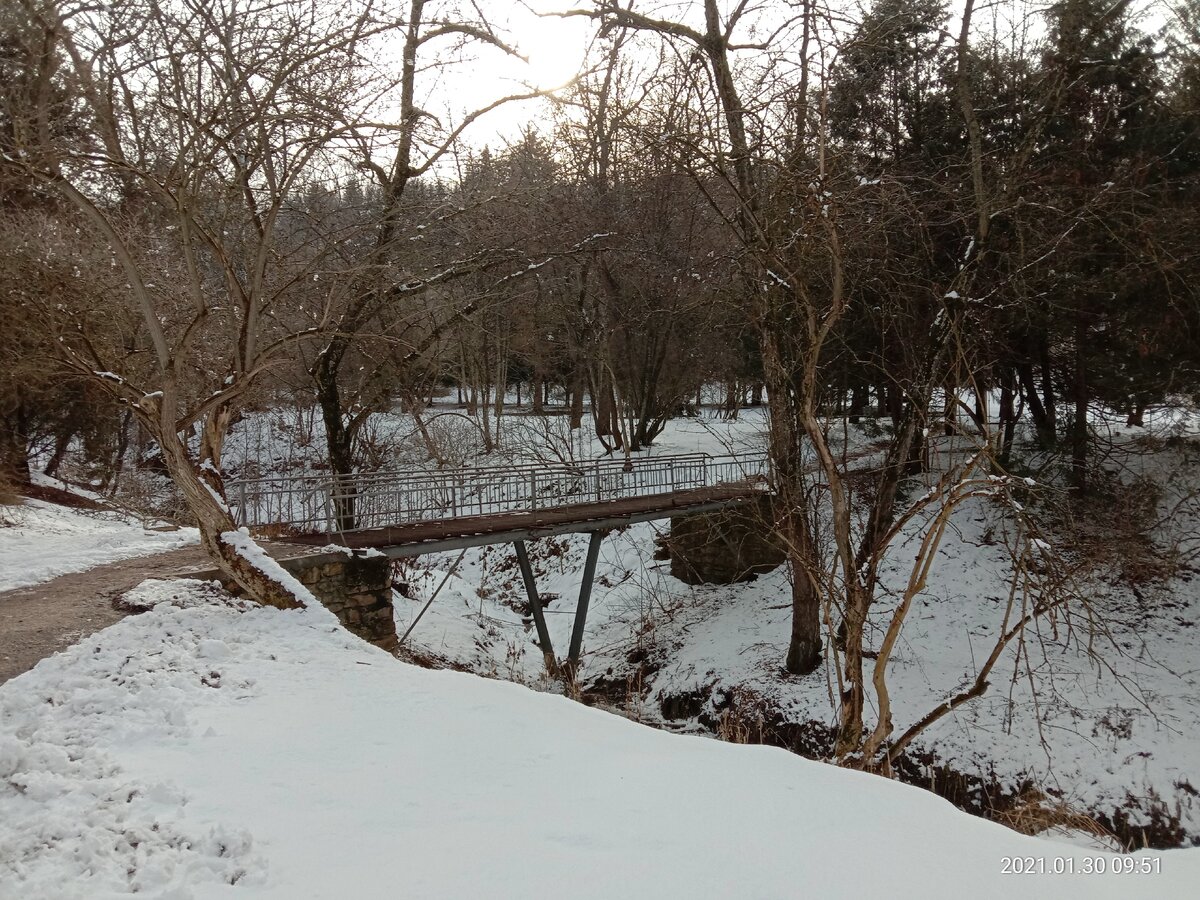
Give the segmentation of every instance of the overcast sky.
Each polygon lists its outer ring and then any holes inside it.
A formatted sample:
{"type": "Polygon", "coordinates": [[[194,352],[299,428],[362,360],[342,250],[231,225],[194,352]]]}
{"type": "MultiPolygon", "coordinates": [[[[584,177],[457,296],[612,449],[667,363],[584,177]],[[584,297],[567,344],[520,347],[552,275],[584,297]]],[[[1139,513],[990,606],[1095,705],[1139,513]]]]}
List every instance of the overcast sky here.
{"type": "MultiPolygon", "coordinates": [[[[526,91],[528,84],[544,90],[566,83],[580,70],[595,29],[593,22],[579,18],[564,19],[539,16],[538,12],[568,9],[575,5],[564,0],[529,0],[525,3],[508,0],[475,0],[475,4],[488,18],[496,29],[513,41],[517,50],[529,59],[527,63],[505,55],[497,49],[481,46],[473,51],[474,59],[466,59],[438,76],[436,83],[426,80],[425,89],[434,91],[427,101],[458,119],[467,111],[485,106],[500,97],[526,91]]],[[[519,134],[522,127],[546,107],[543,101],[510,104],[491,112],[474,126],[466,137],[469,144],[498,146],[519,134]]]]}

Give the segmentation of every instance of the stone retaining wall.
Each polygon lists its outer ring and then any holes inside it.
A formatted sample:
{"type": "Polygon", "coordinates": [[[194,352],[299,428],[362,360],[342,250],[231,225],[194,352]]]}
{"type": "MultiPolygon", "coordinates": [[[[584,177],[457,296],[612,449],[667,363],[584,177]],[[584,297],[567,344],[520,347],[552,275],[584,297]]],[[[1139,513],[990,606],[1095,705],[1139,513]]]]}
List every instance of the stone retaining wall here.
{"type": "MultiPolygon", "coordinates": [[[[349,551],[320,553],[277,560],[279,564],[313,593],[352,633],[389,652],[396,651],[399,637],[395,629],[390,560],[381,554],[373,556],[353,555],[349,551]]],[[[189,576],[204,580],[220,580],[231,593],[239,593],[237,586],[230,583],[217,570],[189,573],[189,576]]]]}
{"type": "Polygon", "coordinates": [[[334,554],[327,554],[319,557],[287,560],[280,562],[331,611],[335,614],[347,629],[365,640],[390,652],[394,651],[398,644],[391,593],[391,561],[382,555],[369,557],[334,554]]]}

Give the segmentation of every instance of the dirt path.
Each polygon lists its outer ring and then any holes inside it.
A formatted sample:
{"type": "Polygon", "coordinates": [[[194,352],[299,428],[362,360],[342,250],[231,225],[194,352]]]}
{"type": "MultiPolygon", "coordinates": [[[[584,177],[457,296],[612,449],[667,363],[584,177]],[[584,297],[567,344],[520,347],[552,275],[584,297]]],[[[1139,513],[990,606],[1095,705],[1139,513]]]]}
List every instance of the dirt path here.
{"type": "MultiPolygon", "coordinates": [[[[211,560],[199,545],[120,561],[61,576],[48,581],[0,593],[0,684],[32,668],[37,662],[118,621],[127,614],[114,607],[113,601],[147,578],[166,578],[212,569],[211,560]]],[[[310,549],[275,545],[263,545],[274,557],[293,550],[303,552],[310,549]]]]}

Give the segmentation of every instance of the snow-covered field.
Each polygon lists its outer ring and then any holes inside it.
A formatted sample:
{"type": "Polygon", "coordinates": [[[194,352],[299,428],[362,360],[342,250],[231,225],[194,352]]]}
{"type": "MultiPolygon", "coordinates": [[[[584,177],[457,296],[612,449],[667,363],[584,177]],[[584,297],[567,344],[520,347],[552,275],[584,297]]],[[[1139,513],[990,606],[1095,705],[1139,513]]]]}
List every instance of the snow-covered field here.
{"type": "MultiPolygon", "coordinates": [[[[411,668],[333,628],[321,613],[243,609],[216,590],[185,582],[149,583],[134,593],[156,608],[94,636],[0,688],[0,897],[98,897],[135,890],[149,896],[540,896],[551,892],[601,896],[794,896],[798,885],[820,897],[885,890],[894,896],[1192,896],[1200,879],[1200,850],[1160,853],[1159,876],[1000,876],[1003,856],[1111,858],[1051,839],[1032,839],[956,811],[930,794],[769,750],[656,732],[555,696],[563,687],[545,678],[511,547],[424,556],[405,572],[410,600],[397,596],[397,627],[403,633],[452,566],[457,567],[407,642],[415,656],[497,679],[411,668]]],[[[940,766],[1016,791],[1028,783],[1075,811],[1147,825],[1173,818],[1185,843],[1200,841],[1200,674],[1192,631],[1200,624],[1200,591],[1194,578],[1200,531],[1194,420],[1151,423],[1169,442],[1145,443],[1145,431],[1108,423],[1114,472],[1150,499],[1153,541],[1177,562],[1167,572],[1129,578],[1121,559],[1066,559],[1088,604],[1035,631],[1001,660],[988,693],[929,729],[913,748],[922,765],[940,766]]],[[[583,689],[626,717],[678,732],[733,737],[760,711],[786,725],[833,722],[833,672],[792,679],[781,672],[789,625],[789,586],[782,568],[740,585],[683,585],[653,555],[665,522],[637,524],[604,537],[584,646],[583,689]]],[[[897,731],[965,686],[991,645],[1011,570],[1004,510],[985,498],[961,506],[893,659],[889,680],[897,731]]],[[[17,527],[0,528],[0,574],[33,580],[195,540],[194,532],[153,533],[130,521],[28,503],[17,527]]],[[[228,446],[234,472],[306,472],[320,459],[319,432],[293,444],[286,410],[240,422],[228,446]]],[[[587,537],[567,536],[529,544],[558,654],[569,640],[587,537]]],[[[712,417],[675,420],[649,453],[730,452],[763,446],[763,411],[749,410],[732,423],[712,417]]],[[[548,424],[532,417],[488,463],[555,457],[564,450],[548,424]]],[[[882,612],[904,576],[918,533],[908,531],[883,569],[882,612]]],[[[405,444],[390,465],[419,458],[406,416],[381,417],[381,444],[405,444]]],[[[601,452],[593,441],[568,451],[585,459],[601,452]]],[[[464,438],[464,462],[478,457],[464,438]]]]}
{"type": "MultiPolygon", "coordinates": [[[[1107,617],[1108,635],[1095,635],[1100,664],[1088,658],[1086,618],[1032,631],[1024,647],[1014,647],[998,668],[990,692],[930,729],[918,744],[931,761],[1015,788],[1027,779],[1075,808],[1110,814],[1132,804],[1131,822],[1148,822],[1160,805],[1180,818],[1192,841],[1200,836],[1200,807],[1191,788],[1200,781],[1200,678],[1191,623],[1200,623],[1200,597],[1178,584],[1144,588],[1145,606],[1132,605],[1118,588],[1094,597],[1093,608],[1107,617]]],[[[717,721],[732,699],[757,704],[793,723],[834,723],[832,671],[795,679],[781,673],[790,623],[789,584],[782,568],[741,586],[685,585],[669,576],[669,563],[653,560],[655,525],[647,523],[608,536],[603,545],[584,644],[583,682],[630,685],[619,704],[627,714],[678,730],[705,732],[698,720],[717,721]],[[670,710],[672,700],[696,695],[699,707],[684,713],[670,710]]],[[[910,618],[889,676],[897,730],[903,729],[972,679],[1001,619],[1005,557],[1002,549],[983,540],[995,513],[981,504],[963,509],[960,528],[948,539],[932,583],[910,618]]],[[[421,652],[492,676],[541,685],[541,657],[528,624],[512,609],[524,600],[519,574],[508,552],[471,550],[408,640],[421,652]]],[[[566,652],[586,542],[575,537],[530,545],[541,592],[551,599],[548,620],[554,646],[566,652]]],[[[410,582],[415,601],[399,601],[398,625],[403,630],[457,555],[446,555],[429,571],[416,570],[410,582]]]]}
{"type": "Polygon", "coordinates": [[[221,897],[697,897],[1193,897],[1200,878],[1200,851],[1151,852],[1122,858],[1018,834],[960,812],[927,792],[875,777],[810,762],[783,751],[672,735],[518,685],[405,665],[336,628],[316,612],[245,608],[199,582],[149,582],[133,594],[152,611],[122,621],[0,687],[0,896],[6,898],[221,897]],[[1076,874],[1004,875],[1005,860],[1014,856],[1076,874]],[[1111,874],[1118,863],[1147,873],[1111,874]]]}
{"type": "MultiPolygon", "coordinates": [[[[1162,547],[1176,546],[1183,563],[1170,575],[1128,581],[1117,559],[1078,572],[1081,599],[1054,621],[1041,622],[1001,658],[988,693],[929,729],[915,747],[915,757],[1018,793],[1029,782],[1054,802],[1135,828],[1177,818],[1183,842],[1200,843],[1200,675],[1195,632],[1200,623],[1200,584],[1193,569],[1200,528],[1196,459],[1184,465],[1186,446],[1153,450],[1132,443],[1112,457],[1125,479],[1148,478],[1157,489],[1155,541],[1162,547]]],[[[836,687],[833,671],[795,679],[782,673],[790,622],[790,587],[783,568],[740,585],[685,585],[670,576],[668,562],[653,559],[656,539],[668,522],[637,524],[604,538],[585,638],[582,681],[607,697],[626,715],[681,731],[708,733],[733,707],[750,719],[760,711],[792,724],[834,724],[836,687]]],[[[888,675],[897,733],[966,686],[987,654],[1000,625],[1011,574],[1004,509],[978,498],[957,510],[936,566],[905,627],[888,675]]],[[[529,621],[518,614],[526,599],[510,547],[470,549],[408,641],[419,656],[437,658],[482,674],[541,686],[542,662],[529,621]]],[[[570,536],[530,544],[554,646],[563,655],[571,630],[587,538],[570,536]]],[[[413,600],[398,601],[397,624],[404,630],[459,555],[423,558],[408,575],[413,600]]],[[[902,585],[919,536],[910,528],[883,569],[882,614],[890,609],[889,595],[902,585]]],[[[756,436],[749,422],[732,423],[716,443],[756,436]]],[[[1113,440],[1129,441],[1147,431],[1113,426],[1113,440]]],[[[1195,421],[1166,423],[1170,432],[1197,432],[1195,421]]]]}
{"type": "Polygon", "coordinates": [[[191,528],[162,531],[148,530],[138,520],[117,512],[73,509],[29,498],[19,505],[3,507],[3,520],[0,524],[0,591],[36,584],[61,575],[128,558],[160,552],[198,543],[198,532],[191,528]]]}

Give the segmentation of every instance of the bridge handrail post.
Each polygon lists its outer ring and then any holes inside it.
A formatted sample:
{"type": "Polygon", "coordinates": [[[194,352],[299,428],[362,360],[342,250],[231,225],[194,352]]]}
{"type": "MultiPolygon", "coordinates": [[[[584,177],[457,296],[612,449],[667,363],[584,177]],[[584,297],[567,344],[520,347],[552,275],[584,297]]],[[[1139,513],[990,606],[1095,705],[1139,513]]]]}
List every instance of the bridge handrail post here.
{"type": "Polygon", "coordinates": [[[530,473],[530,507],[532,511],[537,509],[537,468],[531,468],[530,473]]]}
{"type": "Polygon", "coordinates": [[[246,497],[247,493],[245,480],[243,479],[238,482],[238,488],[239,506],[237,524],[240,526],[249,526],[249,523],[246,510],[246,497]]]}
{"type": "Polygon", "coordinates": [[[334,510],[336,498],[336,491],[335,493],[336,482],[334,478],[330,478],[325,481],[325,495],[326,533],[331,534],[335,533],[334,520],[334,510]]]}

